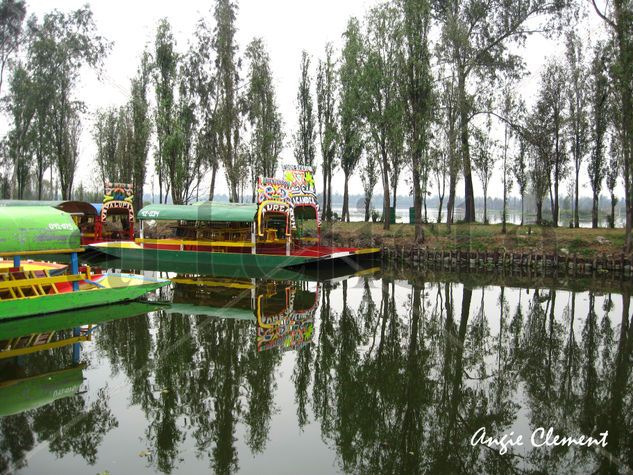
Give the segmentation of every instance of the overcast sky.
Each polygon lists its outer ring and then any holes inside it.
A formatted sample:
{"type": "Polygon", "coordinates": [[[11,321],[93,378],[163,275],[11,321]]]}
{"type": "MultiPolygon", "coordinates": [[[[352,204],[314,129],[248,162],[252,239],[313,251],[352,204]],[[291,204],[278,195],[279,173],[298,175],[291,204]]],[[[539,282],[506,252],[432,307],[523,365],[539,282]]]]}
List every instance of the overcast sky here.
{"type": "MultiPolygon", "coordinates": [[[[94,111],[101,107],[122,105],[128,100],[130,78],[135,74],[142,51],[147,46],[151,49],[158,20],[164,17],[171,23],[179,51],[185,51],[198,18],[205,15],[212,24],[211,9],[215,2],[209,0],[183,0],[179,1],[157,0],[150,2],[127,0],[93,0],[90,4],[99,33],[115,44],[105,62],[104,73],[100,80],[92,72],[85,72],[77,94],[88,106],[88,114],[85,120],[81,148],[81,162],[78,180],[88,185],[94,180],[94,147],[90,133],[94,111]]],[[[284,119],[288,145],[281,156],[284,163],[294,163],[290,138],[296,127],[295,100],[299,77],[300,52],[305,49],[316,58],[322,56],[326,42],[331,41],[338,50],[342,45],[341,37],[350,16],[362,18],[370,7],[380,2],[376,0],[324,0],[314,1],[282,0],[239,0],[237,23],[240,54],[244,51],[246,45],[254,36],[262,37],[269,53],[279,103],[284,119]]],[[[546,55],[563,54],[563,48],[556,42],[539,37],[531,37],[522,53],[531,76],[525,79],[519,88],[529,102],[538,80],[538,74],[546,55]]],[[[86,0],[27,0],[28,15],[34,13],[40,17],[54,7],[66,12],[84,5],[86,0]]],[[[501,196],[500,180],[492,179],[490,196],[501,196]]],[[[342,173],[335,173],[333,191],[342,193],[342,173]]],[[[350,184],[351,193],[362,193],[360,178],[350,184]]],[[[227,187],[222,173],[218,185],[218,193],[225,193],[227,187]]],[[[398,194],[407,194],[408,187],[402,180],[398,194]]],[[[145,192],[151,192],[149,177],[145,192]]],[[[464,192],[460,183],[458,194],[464,192]]],[[[581,194],[591,194],[587,188],[581,194]]],[[[379,184],[375,192],[381,192],[379,184]]],[[[153,164],[148,169],[153,172],[153,164]]]]}

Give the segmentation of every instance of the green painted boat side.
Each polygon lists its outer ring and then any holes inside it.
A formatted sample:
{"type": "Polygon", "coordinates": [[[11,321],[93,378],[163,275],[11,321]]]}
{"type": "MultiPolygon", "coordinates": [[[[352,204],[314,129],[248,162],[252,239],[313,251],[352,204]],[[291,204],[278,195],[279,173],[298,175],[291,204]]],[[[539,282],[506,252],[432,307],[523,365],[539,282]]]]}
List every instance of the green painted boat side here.
{"type": "Polygon", "coordinates": [[[139,302],[132,301],[123,303],[64,312],[48,315],[44,318],[37,316],[5,321],[0,326],[0,341],[26,335],[68,329],[91,324],[97,324],[109,321],[128,318],[167,308],[166,304],[139,302]]]}
{"type": "Polygon", "coordinates": [[[87,290],[20,299],[3,301],[0,302],[0,320],[24,317],[59,312],[75,309],[99,306],[137,299],[146,293],[169,284],[169,281],[159,281],[141,285],[132,285],[124,287],[87,290]]]}
{"type": "Polygon", "coordinates": [[[33,377],[16,380],[0,382],[0,417],[12,415],[37,408],[50,403],[56,400],[76,394],[83,382],[83,370],[85,366],[84,364],[70,368],[47,373],[33,377]]]}
{"type": "Polygon", "coordinates": [[[317,261],[315,257],[259,254],[233,253],[219,253],[154,249],[140,248],[130,248],[111,246],[106,247],[88,246],[88,248],[96,250],[126,262],[127,260],[144,263],[173,264],[179,264],[193,266],[200,264],[208,268],[219,267],[238,267],[248,272],[270,271],[291,266],[296,266],[317,261]]]}

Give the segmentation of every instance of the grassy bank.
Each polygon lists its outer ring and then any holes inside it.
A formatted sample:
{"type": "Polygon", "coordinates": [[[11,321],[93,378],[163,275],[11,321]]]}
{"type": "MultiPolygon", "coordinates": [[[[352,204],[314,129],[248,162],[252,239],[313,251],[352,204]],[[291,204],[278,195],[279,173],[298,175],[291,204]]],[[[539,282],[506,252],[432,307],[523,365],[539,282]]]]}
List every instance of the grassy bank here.
{"type": "MultiPolygon", "coordinates": [[[[425,240],[421,246],[434,250],[455,251],[488,251],[503,250],[516,252],[556,254],[576,254],[580,257],[591,257],[606,254],[619,254],[623,252],[624,242],[624,229],[579,229],[508,225],[506,234],[501,234],[501,224],[488,225],[478,224],[454,224],[450,229],[444,224],[430,224],[424,226],[425,240]]],[[[325,242],[343,246],[350,245],[360,247],[414,247],[414,226],[407,224],[394,224],[389,231],[382,230],[382,223],[348,223],[336,222],[322,224],[322,238],[325,242]]]]}

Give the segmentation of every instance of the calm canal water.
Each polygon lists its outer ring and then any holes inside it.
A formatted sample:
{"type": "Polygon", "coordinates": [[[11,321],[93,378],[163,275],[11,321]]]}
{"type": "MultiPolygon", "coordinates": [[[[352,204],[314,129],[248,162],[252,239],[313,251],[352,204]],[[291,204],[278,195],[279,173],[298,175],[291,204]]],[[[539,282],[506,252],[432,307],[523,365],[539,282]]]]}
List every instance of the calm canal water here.
{"type": "Polygon", "coordinates": [[[153,297],[173,305],[120,305],[105,314],[95,311],[55,318],[46,328],[40,321],[0,328],[0,341],[13,339],[28,325],[32,345],[58,342],[59,347],[17,356],[0,355],[0,471],[19,474],[226,473],[322,474],[327,473],[618,473],[633,467],[632,388],[630,369],[633,340],[628,293],[573,292],[565,289],[465,285],[459,282],[430,281],[421,274],[402,281],[381,273],[322,281],[302,282],[176,277],[176,284],[153,297]],[[597,437],[608,431],[606,447],[531,446],[530,435],[540,427],[560,435],[597,437]],[[522,435],[524,441],[501,456],[498,448],[471,443],[474,434],[483,426],[489,436],[522,435]]]}

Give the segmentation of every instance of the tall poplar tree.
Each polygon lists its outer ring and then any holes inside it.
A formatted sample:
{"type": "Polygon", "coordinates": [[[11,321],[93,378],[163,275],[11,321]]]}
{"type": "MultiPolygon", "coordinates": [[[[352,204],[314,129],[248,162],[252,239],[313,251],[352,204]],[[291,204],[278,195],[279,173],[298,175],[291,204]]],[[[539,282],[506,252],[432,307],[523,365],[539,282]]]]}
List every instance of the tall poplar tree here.
{"type": "Polygon", "coordinates": [[[336,107],[337,86],[333,47],[329,42],[325,49],[325,60],[319,61],[316,86],[317,94],[317,107],[318,129],[322,156],[323,182],[323,218],[328,221],[332,219],[331,192],[332,173],[336,165],[335,159],[337,154],[338,130],[336,107]]]}
{"type": "Polygon", "coordinates": [[[399,11],[391,4],[381,4],[370,11],[368,19],[368,31],[366,41],[366,58],[364,70],[364,112],[369,134],[373,143],[372,147],[378,155],[383,188],[383,226],[385,230],[390,229],[390,183],[391,167],[389,151],[389,140],[393,127],[400,126],[401,116],[396,112],[401,110],[401,95],[398,89],[399,75],[399,58],[402,39],[399,18],[399,11]]]}
{"type": "Polygon", "coordinates": [[[143,192],[146,176],[150,137],[152,128],[148,92],[150,84],[150,73],[151,67],[149,53],[144,50],[136,75],[131,81],[131,97],[128,105],[131,124],[130,152],[133,165],[132,180],[134,191],[134,206],[137,211],[143,207],[143,192]]]}
{"type": "Polygon", "coordinates": [[[87,6],[68,13],[63,13],[56,10],[45,15],[39,23],[34,16],[28,23],[28,33],[30,38],[29,55],[29,64],[46,78],[47,101],[46,120],[52,160],[58,171],[62,199],[71,199],[78,157],[78,146],[81,115],[84,109],[84,104],[73,97],[81,70],[85,66],[99,69],[109,49],[109,43],[97,33],[91,10],[87,6]]]}
{"type": "Polygon", "coordinates": [[[215,5],[214,16],[216,23],[213,39],[213,47],[215,54],[216,75],[215,80],[216,89],[215,96],[217,102],[214,117],[217,153],[224,168],[229,191],[230,202],[239,202],[239,190],[243,169],[240,151],[240,139],[241,117],[238,94],[240,81],[239,76],[238,48],[235,37],[236,33],[235,25],[237,6],[232,0],[217,0],[215,5]]]}
{"type": "Polygon", "coordinates": [[[346,30],[344,34],[345,42],[342,53],[342,61],[339,71],[340,90],[339,105],[339,122],[340,126],[339,139],[341,168],[344,174],[344,185],[342,215],[341,220],[350,222],[349,203],[349,178],[355,172],[362,155],[364,145],[363,136],[362,91],[361,87],[362,79],[363,41],[358,20],[352,17],[348,22],[346,30]]]}
{"type": "MultiPolygon", "coordinates": [[[[598,228],[599,197],[607,170],[605,151],[606,147],[606,135],[609,124],[609,82],[607,74],[607,66],[606,53],[602,45],[596,45],[591,65],[589,84],[590,108],[590,119],[591,127],[590,136],[591,142],[588,166],[588,172],[592,194],[592,228],[598,228]]],[[[620,167],[616,167],[616,173],[619,172],[620,167]]]]}
{"type": "Polygon", "coordinates": [[[424,237],[422,225],[422,208],[423,198],[427,190],[427,183],[423,182],[423,177],[429,174],[422,171],[430,167],[422,162],[429,156],[428,150],[428,133],[433,107],[433,92],[430,71],[430,56],[428,42],[428,35],[430,27],[430,5],[428,0],[400,0],[399,5],[402,11],[402,29],[404,43],[402,69],[401,94],[403,98],[404,118],[403,124],[405,141],[410,159],[409,165],[412,174],[415,221],[415,239],[419,242],[423,241],[424,237]]]}
{"type": "Polygon", "coordinates": [[[251,170],[253,187],[257,176],[274,177],[278,166],[279,156],[283,148],[284,135],[282,118],[278,108],[270,64],[270,59],[261,38],[254,38],[247,47],[245,56],[249,63],[247,78],[246,106],[248,122],[250,126],[249,155],[251,159],[251,170]]]}
{"type": "Polygon", "coordinates": [[[175,50],[175,42],[168,19],[162,19],[159,23],[156,34],[153,73],[154,86],[156,97],[156,110],[155,115],[157,138],[157,148],[155,165],[159,184],[159,197],[160,203],[166,202],[169,191],[167,163],[173,162],[176,152],[176,122],[175,89],[177,77],[178,56],[175,50]],[[166,183],[166,188],[163,196],[163,187],[166,183]]]}
{"type": "Polygon", "coordinates": [[[588,75],[584,63],[583,44],[575,32],[570,32],[567,37],[566,49],[567,57],[567,68],[569,73],[568,98],[567,97],[569,116],[568,121],[571,155],[574,167],[574,202],[573,223],[576,228],[580,227],[579,214],[579,178],[581,166],[586,154],[589,141],[589,124],[587,114],[587,90],[588,75]]]}
{"type": "Polygon", "coordinates": [[[315,126],[315,120],[311,87],[310,64],[310,57],[306,51],[302,51],[300,70],[300,80],[297,95],[298,127],[294,136],[294,154],[295,158],[299,164],[304,165],[314,166],[316,153],[315,142],[316,135],[315,126]]]}

